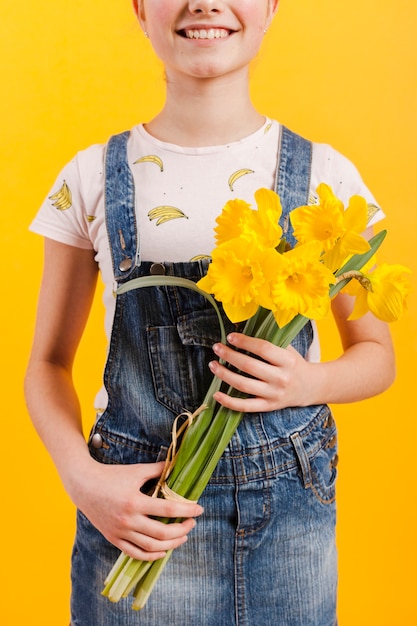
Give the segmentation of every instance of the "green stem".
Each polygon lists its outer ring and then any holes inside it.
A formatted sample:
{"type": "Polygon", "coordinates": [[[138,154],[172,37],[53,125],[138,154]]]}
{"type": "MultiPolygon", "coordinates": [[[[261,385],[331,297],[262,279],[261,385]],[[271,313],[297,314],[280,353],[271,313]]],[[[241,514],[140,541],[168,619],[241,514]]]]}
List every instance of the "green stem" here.
{"type": "Polygon", "coordinates": [[[171,550],[166,553],[164,558],[153,562],[150,568],[143,579],[142,578],[134,593],[135,599],[132,606],[133,609],[138,610],[142,609],[145,605],[152,591],[173,551],[171,550]]]}
{"type": "Polygon", "coordinates": [[[125,566],[130,557],[121,552],[118,558],[115,562],[112,568],[104,582],[105,586],[104,591],[103,589],[102,595],[107,596],[107,593],[111,586],[125,566]]]}

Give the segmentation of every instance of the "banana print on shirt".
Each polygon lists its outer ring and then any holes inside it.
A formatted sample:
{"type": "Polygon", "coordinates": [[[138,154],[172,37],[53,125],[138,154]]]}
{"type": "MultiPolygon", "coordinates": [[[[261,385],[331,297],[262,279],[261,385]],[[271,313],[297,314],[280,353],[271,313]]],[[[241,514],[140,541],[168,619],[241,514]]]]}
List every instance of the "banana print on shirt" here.
{"type": "Polygon", "coordinates": [[[229,187],[232,192],[234,191],[234,183],[240,178],[245,175],[254,173],[254,170],[252,170],[248,168],[243,168],[236,171],[229,177],[228,182],[229,187]]]}
{"type": "MultiPolygon", "coordinates": [[[[166,204],[155,207],[148,211],[148,216],[149,220],[154,222],[157,227],[163,224],[175,219],[189,219],[185,212],[179,208],[171,205],[166,204]]],[[[228,186],[231,192],[235,192],[235,185],[240,178],[247,175],[256,173],[254,170],[248,167],[238,169],[228,176],[227,181],[228,186]]],[[[163,174],[164,170],[164,164],[162,159],[158,155],[152,154],[147,154],[138,158],[134,161],[134,165],[148,163],[155,164],[163,174]]],[[[189,261],[197,261],[211,258],[210,255],[204,253],[193,256],[189,261]]],[[[264,131],[265,135],[270,129],[272,124],[268,124],[264,131]]]]}
{"type": "Polygon", "coordinates": [[[179,218],[183,218],[188,219],[184,212],[177,208],[172,206],[166,205],[156,207],[148,212],[148,216],[151,221],[156,219],[156,225],[158,226],[168,221],[179,218]]]}
{"type": "Polygon", "coordinates": [[[48,199],[52,201],[52,206],[60,211],[64,211],[69,209],[72,205],[72,196],[71,191],[67,184],[65,179],[60,189],[49,197],[48,199]]]}
{"type": "Polygon", "coordinates": [[[161,172],[163,172],[164,168],[161,158],[155,155],[147,155],[138,159],[133,163],[136,164],[143,163],[147,162],[154,163],[159,167],[161,172]]]}

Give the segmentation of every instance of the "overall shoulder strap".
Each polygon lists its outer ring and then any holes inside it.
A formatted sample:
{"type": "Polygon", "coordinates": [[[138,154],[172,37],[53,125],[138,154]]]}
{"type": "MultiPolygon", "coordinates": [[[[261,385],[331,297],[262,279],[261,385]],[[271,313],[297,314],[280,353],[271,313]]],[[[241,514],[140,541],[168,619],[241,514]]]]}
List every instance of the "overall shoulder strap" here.
{"type": "Polygon", "coordinates": [[[105,168],[105,214],[107,231],[112,259],[114,275],[116,281],[128,278],[138,263],[139,255],[139,243],[137,233],[135,210],[135,192],[133,176],[128,163],[127,152],[127,144],[130,132],[126,131],[120,134],[112,136],[108,142],[106,149],[105,168]]]}
{"type": "Polygon", "coordinates": [[[311,142],[291,131],[287,128],[283,126],[281,129],[277,174],[276,191],[280,197],[283,211],[281,223],[286,239],[292,247],[296,243],[293,237],[291,224],[289,218],[290,211],[299,206],[308,205],[311,174],[312,150],[312,146],[311,142]]]}

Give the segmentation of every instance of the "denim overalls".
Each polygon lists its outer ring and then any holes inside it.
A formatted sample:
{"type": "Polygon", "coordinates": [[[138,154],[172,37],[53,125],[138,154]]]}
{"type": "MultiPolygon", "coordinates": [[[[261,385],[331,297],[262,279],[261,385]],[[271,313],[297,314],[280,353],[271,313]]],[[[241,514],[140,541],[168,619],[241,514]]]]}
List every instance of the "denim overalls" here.
{"type": "MultiPolygon", "coordinates": [[[[200,501],[205,510],[185,545],[175,550],[143,611],[132,611],[130,597],[114,605],[100,595],[104,580],[119,553],[79,512],[72,566],[72,626],[325,626],[336,625],[337,560],[335,542],[336,428],[328,406],[313,406],[245,416],[220,462],[200,501]]],[[[164,459],[169,444],[173,419],[185,409],[193,412],[201,403],[212,377],[207,365],[213,357],[212,344],[219,340],[218,320],[210,305],[198,293],[182,288],[164,286],[138,289],[118,295],[109,352],[104,377],[109,399],[107,410],[99,416],[89,439],[90,453],[97,461],[108,464],[153,462],[164,459]]],[[[110,139],[106,160],[106,220],[116,283],[158,272],[197,281],[207,272],[207,261],[176,263],[152,263],[139,261],[139,238],[136,227],[134,182],[126,156],[127,132],[110,139]]],[[[308,202],[312,144],[283,128],[276,187],[283,205],[283,228],[288,229],[288,211],[308,202]]],[[[305,356],[312,339],[312,329],[309,323],[292,344],[305,356]]],[[[225,319],[227,330],[234,329],[225,319]]]]}

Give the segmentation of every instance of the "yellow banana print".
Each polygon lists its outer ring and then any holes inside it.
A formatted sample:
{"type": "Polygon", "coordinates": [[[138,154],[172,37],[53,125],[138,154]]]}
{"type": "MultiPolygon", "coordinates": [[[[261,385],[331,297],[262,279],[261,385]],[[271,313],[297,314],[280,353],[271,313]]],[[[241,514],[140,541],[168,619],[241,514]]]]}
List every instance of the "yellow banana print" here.
{"type": "Polygon", "coordinates": [[[373,218],[375,214],[379,211],[379,207],[377,205],[370,203],[368,203],[367,207],[368,211],[367,212],[368,218],[368,222],[373,218]]]}
{"type": "Polygon", "coordinates": [[[264,132],[264,134],[267,134],[271,128],[272,127],[272,123],[270,123],[265,127],[264,132]]]}
{"type": "Polygon", "coordinates": [[[87,221],[90,223],[94,222],[96,220],[96,216],[92,215],[87,215],[87,221]]]}
{"type": "Polygon", "coordinates": [[[48,198],[52,201],[52,205],[58,210],[63,211],[69,209],[72,205],[72,195],[70,190],[65,180],[64,180],[63,184],[59,190],[48,198]]]}
{"type": "Polygon", "coordinates": [[[238,170],[231,175],[228,180],[229,187],[231,191],[234,191],[233,187],[235,182],[241,177],[248,174],[254,173],[254,171],[250,169],[244,168],[238,170]]]}
{"type": "Polygon", "coordinates": [[[190,259],[190,262],[193,262],[201,260],[207,260],[211,259],[211,255],[201,254],[195,256],[190,259]]]}
{"type": "Polygon", "coordinates": [[[157,226],[168,221],[179,218],[183,218],[188,219],[188,217],[179,209],[175,207],[167,205],[164,205],[156,207],[148,212],[148,216],[150,220],[157,220],[156,223],[157,226]]]}
{"type": "Polygon", "coordinates": [[[147,162],[155,163],[160,169],[161,173],[163,170],[163,163],[160,157],[159,157],[155,155],[147,155],[140,158],[133,163],[135,164],[147,162]]]}

